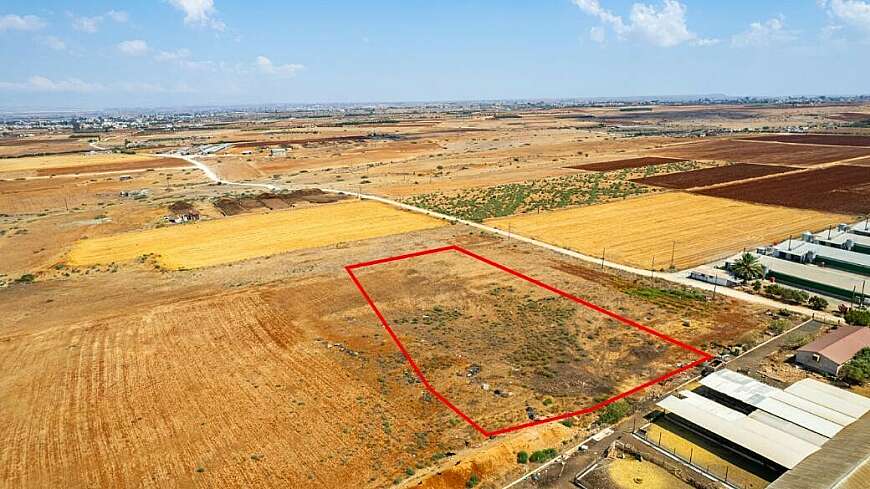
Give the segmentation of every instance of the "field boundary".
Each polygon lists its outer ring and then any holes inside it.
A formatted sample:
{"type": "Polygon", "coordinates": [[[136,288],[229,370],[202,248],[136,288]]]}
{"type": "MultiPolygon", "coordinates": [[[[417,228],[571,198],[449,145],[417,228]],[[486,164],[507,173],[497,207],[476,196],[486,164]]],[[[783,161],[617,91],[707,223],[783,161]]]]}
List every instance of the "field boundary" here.
{"type": "Polygon", "coordinates": [[[456,245],[442,247],[424,250],[345,266],[347,273],[380,322],[397,346],[416,375],[427,390],[483,436],[490,437],[593,412],[626,397],[681,373],[713,358],[710,354],[588,301],[573,295],[456,245]],[[483,428],[432,386],[385,318],[353,270],[391,262],[449,251],[457,252],[505,272],[611,318],[621,323],[645,332],[674,345],[698,355],[698,359],[589,407],[553,416],[490,431],[483,428]]]}

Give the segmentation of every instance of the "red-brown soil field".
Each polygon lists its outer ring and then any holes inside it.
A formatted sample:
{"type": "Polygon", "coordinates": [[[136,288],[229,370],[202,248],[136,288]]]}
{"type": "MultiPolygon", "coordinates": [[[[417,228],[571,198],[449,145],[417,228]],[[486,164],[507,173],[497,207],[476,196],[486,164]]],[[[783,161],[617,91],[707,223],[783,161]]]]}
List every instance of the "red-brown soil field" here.
{"type": "Polygon", "coordinates": [[[810,171],[798,172],[767,179],[763,179],[698,191],[696,193],[711,196],[728,198],[751,202],[858,215],[870,211],[870,171],[865,167],[843,165],[810,171]]]}
{"type": "MultiPolygon", "coordinates": [[[[824,145],[863,146],[870,146],[870,136],[846,135],[797,134],[792,134],[788,135],[774,135],[755,137],[748,140],[793,143],[824,145]]],[[[866,116],[870,119],[870,114],[866,116]]]]}
{"type": "Polygon", "coordinates": [[[730,165],[676,173],[667,174],[635,179],[631,181],[643,184],[669,188],[684,189],[707,186],[739,180],[752,178],[791,171],[795,168],[781,166],[746,164],[730,165]]]}
{"type": "Polygon", "coordinates": [[[749,163],[759,163],[793,165],[813,165],[870,155],[870,148],[841,146],[829,146],[799,145],[771,142],[721,139],[705,141],[655,150],[656,155],[675,157],[698,160],[720,160],[749,163]]]}
{"type": "Polygon", "coordinates": [[[675,158],[655,157],[640,157],[633,158],[580,165],[570,166],[566,168],[593,171],[607,171],[624,169],[637,168],[646,166],[683,161],[686,159],[675,158]]]}

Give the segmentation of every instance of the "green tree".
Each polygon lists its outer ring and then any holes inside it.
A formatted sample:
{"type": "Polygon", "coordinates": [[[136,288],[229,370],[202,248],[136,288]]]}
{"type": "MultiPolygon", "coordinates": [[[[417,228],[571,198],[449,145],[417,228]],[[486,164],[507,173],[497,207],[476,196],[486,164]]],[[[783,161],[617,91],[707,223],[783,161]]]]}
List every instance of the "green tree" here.
{"type": "Polygon", "coordinates": [[[809,299],[808,304],[812,309],[817,310],[825,310],[828,306],[828,301],[821,297],[817,296],[813,296],[809,299]]]}
{"type": "Polygon", "coordinates": [[[841,368],[840,373],[846,381],[855,384],[862,385],[870,379],[870,348],[866,347],[858,352],[854,357],[841,368]]]}
{"type": "Polygon", "coordinates": [[[844,314],[844,318],[847,323],[852,325],[865,326],[870,326],[870,310],[864,309],[855,308],[851,308],[844,314]]]}
{"type": "Polygon", "coordinates": [[[529,456],[527,452],[525,451],[521,451],[517,453],[517,463],[520,464],[525,464],[528,462],[529,456]]]}
{"type": "Polygon", "coordinates": [[[741,255],[741,257],[732,264],[730,269],[733,275],[739,279],[745,281],[749,281],[762,278],[764,274],[764,267],[756,256],[751,253],[746,252],[741,255]]]}

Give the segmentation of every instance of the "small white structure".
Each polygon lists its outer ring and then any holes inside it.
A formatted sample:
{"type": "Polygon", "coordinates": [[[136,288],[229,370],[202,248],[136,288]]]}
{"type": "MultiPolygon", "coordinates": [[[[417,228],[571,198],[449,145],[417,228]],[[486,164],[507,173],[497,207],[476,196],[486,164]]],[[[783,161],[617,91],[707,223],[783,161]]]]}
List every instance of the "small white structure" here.
{"type": "Polygon", "coordinates": [[[285,148],[274,148],[270,149],[270,155],[273,157],[286,157],[287,155],[287,149],[285,148]]]}

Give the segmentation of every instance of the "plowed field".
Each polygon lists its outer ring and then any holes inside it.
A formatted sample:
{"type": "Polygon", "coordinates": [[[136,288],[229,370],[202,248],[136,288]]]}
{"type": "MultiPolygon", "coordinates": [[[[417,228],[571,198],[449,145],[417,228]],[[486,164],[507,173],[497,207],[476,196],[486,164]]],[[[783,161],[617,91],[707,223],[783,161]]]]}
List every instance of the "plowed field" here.
{"type": "Polygon", "coordinates": [[[708,186],[732,181],[752,178],[795,170],[794,168],[768,165],[742,164],[735,164],[726,166],[715,167],[692,171],[673,173],[642,178],[631,180],[638,183],[669,188],[684,189],[708,186]]]}
{"type": "Polygon", "coordinates": [[[782,175],[774,178],[752,181],[705,190],[697,191],[701,194],[716,197],[722,197],[756,203],[772,204],[802,209],[809,209],[846,214],[860,215],[870,211],[870,167],[843,165],[805,172],[782,175]]]}
{"type": "Polygon", "coordinates": [[[837,161],[870,155],[870,148],[862,147],[798,145],[772,142],[737,140],[711,140],[682,145],[659,149],[655,150],[656,155],[701,160],[719,160],[748,163],[761,163],[791,165],[812,165],[837,161]]]}
{"type": "Polygon", "coordinates": [[[592,171],[609,171],[623,169],[638,168],[646,166],[683,161],[685,159],[675,158],[651,157],[639,157],[620,160],[607,161],[603,162],[581,165],[571,166],[567,168],[592,171]]]}
{"type": "MultiPolygon", "coordinates": [[[[792,134],[788,135],[775,135],[755,137],[750,139],[756,141],[767,141],[793,143],[807,144],[830,145],[861,146],[870,146],[870,136],[846,135],[797,134],[792,134]]],[[[870,114],[866,114],[865,117],[870,119],[870,114]]]]}

